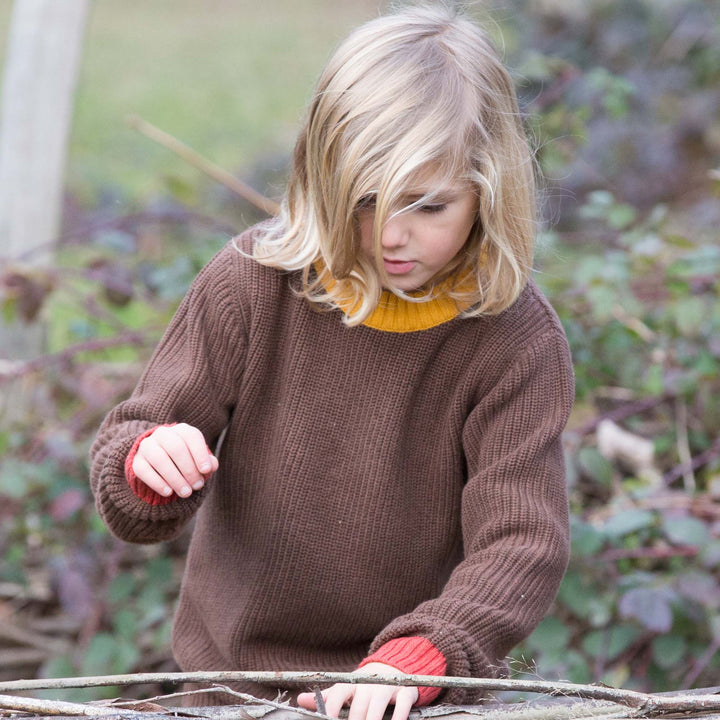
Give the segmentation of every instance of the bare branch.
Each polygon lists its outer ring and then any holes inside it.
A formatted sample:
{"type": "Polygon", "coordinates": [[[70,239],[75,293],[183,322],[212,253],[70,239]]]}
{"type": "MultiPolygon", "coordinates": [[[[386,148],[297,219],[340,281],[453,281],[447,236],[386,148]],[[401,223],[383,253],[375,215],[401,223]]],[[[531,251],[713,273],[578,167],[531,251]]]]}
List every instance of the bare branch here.
{"type": "Polygon", "coordinates": [[[209,161],[194,150],[170,135],[137,116],[133,115],[127,118],[128,125],[153,140],[169,149],[184,160],[210,177],[228,188],[269,215],[277,215],[281,207],[275,202],[265,197],[249,186],[219,166],[209,161]]]}

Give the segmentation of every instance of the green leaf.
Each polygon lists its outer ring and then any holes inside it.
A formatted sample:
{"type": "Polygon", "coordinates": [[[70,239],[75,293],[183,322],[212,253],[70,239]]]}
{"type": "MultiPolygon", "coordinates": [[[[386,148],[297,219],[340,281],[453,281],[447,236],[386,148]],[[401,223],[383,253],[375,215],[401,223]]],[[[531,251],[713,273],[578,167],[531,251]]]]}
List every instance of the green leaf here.
{"type": "Polygon", "coordinates": [[[702,546],[700,553],[700,559],[704,567],[712,569],[720,566],[720,540],[713,540],[702,546]]]}
{"type": "Polygon", "coordinates": [[[597,592],[596,588],[586,582],[577,571],[569,570],[563,580],[558,593],[558,600],[578,618],[582,620],[592,627],[605,626],[611,617],[613,601],[611,597],[597,592]]]}
{"type": "Polygon", "coordinates": [[[124,602],[135,592],[136,582],[132,574],[128,572],[124,572],[119,574],[114,578],[107,591],[107,600],[112,604],[118,604],[124,602]]]}
{"type": "Polygon", "coordinates": [[[617,204],[610,208],[607,215],[607,220],[610,227],[616,230],[624,230],[634,223],[637,217],[637,212],[634,207],[627,204],[617,204]]]}
{"type": "Polygon", "coordinates": [[[665,516],[663,520],[662,525],[663,534],[674,544],[703,546],[708,541],[708,529],[705,523],[693,517],[669,517],[665,516]]]}
{"type": "Polygon", "coordinates": [[[656,521],[654,513],[648,510],[627,510],[619,512],[608,519],[602,529],[603,533],[608,537],[613,538],[617,538],[654,526],[656,521]]]}
{"type": "Polygon", "coordinates": [[[570,631],[562,621],[555,617],[550,616],[542,620],[535,630],[526,641],[527,645],[535,652],[550,652],[554,650],[565,650],[570,638],[570,631]]]}
{"type": "Polygon", "coordinates": [[[5,460],[0,468],[0,496],[4,495],[13,499],[21,499],[28,493],[29,489],[27,480],[25,476],[24,467],[26,464],[12,458],[5,460]]]}
{"type": "Polygon", "coordinates": [[[705,318],[705,304],[701,297],[687,297],[676,300],[671,307],[672,312],[675,324],[679,332],[685,336],[695,336],[699,331],[705,318]]]}
{"type": "Polygon", "coordinates": [[[118,644],[114,637],[107,633],[99,633],[92,638],[84,654],[81,667],[81,675],[93,675],[112,674],[115,666],[115,659],[118,648],[118,644]]]}
{"type": "Polygon", "coordinates": [[[583,639],[582,646],[584,651],[594,658],[603,657],[610,661],[614,659],[627,649],[638,638],[640,631],[631,625],[616,625],[605,629],[592,631],[583,639]]]}
{"type": "Polygon", "coordinates": [[[598,452],[597,449],[590,447],[584,447],[578,452],[577,461],[583,473],[603,486],[607,487],[611,485],[614,474],[614,469],[611,463],[598,452]]]}
{"type": "Polygon", "coordinates": [[[604,542],[604,536],[590,524],[574,519],[571,523],[571,551],[573,556],[577,556],[586,557],[595,555],[601,549],[604,542]]]}
{"type": "Polygon", "coordinates": [[[674,635],[661,635],[653,639],[652,644],[652,656],[655,664],[664,669],[670,669],[679,665],[687,650],[687,644],[685,640],[682,636],[674,635]]]}

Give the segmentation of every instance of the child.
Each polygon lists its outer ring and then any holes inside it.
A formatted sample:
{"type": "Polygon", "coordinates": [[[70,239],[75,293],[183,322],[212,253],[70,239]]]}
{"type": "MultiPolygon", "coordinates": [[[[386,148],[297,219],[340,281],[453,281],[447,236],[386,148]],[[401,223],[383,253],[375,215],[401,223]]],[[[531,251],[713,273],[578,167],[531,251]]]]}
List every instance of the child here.
{"type": "MultiPolygon", "coordinates": [[[[472,21],[438,6],[412,8],[366,23],[341,44],[322,73],[296,146],[289,185],[280,216],[246,232],[213,258],[191,287],[132,396],[109,413],[92,448],[92,483],[99,511],[116,536],[139,544],[167,540],[197,517],[174,626],[174,653],[183,670],[325,670],[467,676],[493,676],[509,649],[533,630],[555,596],[568,556],[567,506],[560,438],[574,396],[568,346],[557,317],[530,278],[534,228],[533,162],[525,139],[511,82],[486,36],[472,21]]],[[[413,704],[468,702],[474,697],[464,691],[337,684],[323,692],[330,716],[351,702],[351,720],[379,720],[388,704],[395,704],[394,720],[404,720],[413,704]]],[[[244,684],[243,690],[271,698],[278,689],[244,684]]],[[[304,692],[297,700],[306,708],[315,708],[314,696],[304,692]]]]}

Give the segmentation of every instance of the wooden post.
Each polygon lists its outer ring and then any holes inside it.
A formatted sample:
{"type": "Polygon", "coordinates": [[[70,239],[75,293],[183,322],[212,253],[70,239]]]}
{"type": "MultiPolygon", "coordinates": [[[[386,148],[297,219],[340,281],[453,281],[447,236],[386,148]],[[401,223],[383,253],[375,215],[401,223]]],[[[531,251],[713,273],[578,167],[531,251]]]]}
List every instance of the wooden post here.
{"type": "MultiPolygon", "coordinates": [[[[21,260],[23,265],[41,266],[52,261],[52,243],[59,233],[67,142],[72,116],[73,100],[82,45],[88,0],[15,0],[11,19],[0,102],[0,259],[21,260]]],[[[39,327],[15,323],[10,327],[0,327],[0,357],[22,359],[34,356],[42,351],[42,333],[39,327]]]]}
{"type": "MultiPolygon", "coordinates": [[[[53,243],[59,232],[64,180],[64,170],[77,74],[81,54],[88,0],[15,0],[11,18],[0,101],[0,260],[37,268],[51,264],[53,256],[53,243]]],[[[45,328],[41,322],[26,324],[19,320],[8,323],[0,321],[0,361],[29,359],[40,355],[45,348],[45,328]]],[[[25,420],[44,404],[43,386],[21,380],[5,386],[0,397],[0,421],[10,423],[25,420]]]]}

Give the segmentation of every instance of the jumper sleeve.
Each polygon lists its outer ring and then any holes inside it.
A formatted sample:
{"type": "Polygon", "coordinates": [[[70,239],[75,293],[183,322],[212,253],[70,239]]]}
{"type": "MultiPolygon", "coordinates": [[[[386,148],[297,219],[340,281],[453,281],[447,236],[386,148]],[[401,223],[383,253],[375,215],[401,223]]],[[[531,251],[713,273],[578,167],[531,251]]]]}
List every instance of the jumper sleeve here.
{"type": "Polygon", "coordinates": [[[131,542],[148,543],[170,539],[179,533],[201,504],[206,490],[167,504],[150,504],[136,495],[129,485],[125,470],[127,456],[139,436],[158,425],[184,422],[201,430],[209,447],[214,448],[229,419],[242,370],[245,346],[245,327],[238,289],[242,282],[237,273],[240,254],[229,244],[199,274],[181,304],[130,398],[114,408],[105,419],[91,448],[91,485],[99,513],[114,535],[131,542]]]}
{"type": "MultiPolygon", "coordinates": [[[[496,675],[507,652],[534,629],[554,599],[569,556],[568,512],[561,433],[567,421],[574,394],[571,360],[565,337],[559,327],[543,335],[513,359],[506,371],[477,402],[467,418],[461,435],[469,474],[462,496],[462,521],[464,558],[454,570],[440,595],[419,605],[415,610],[392,621],[374,640],[371,653],[396,636],[425,636],[446,658],[448,675],[483,677],[496,675]]],[[[475,701],[475,694],[461,690],[449,690],[442,700],[457,705],[475,701]]]]}

